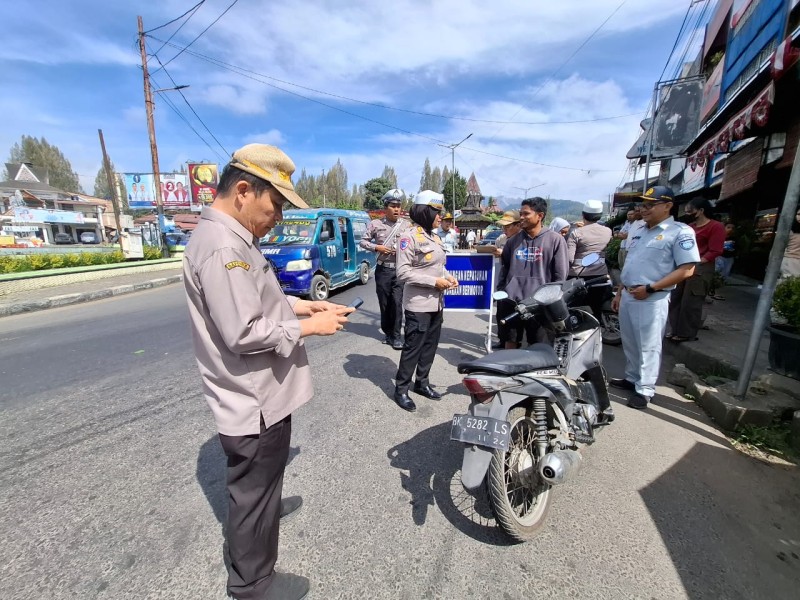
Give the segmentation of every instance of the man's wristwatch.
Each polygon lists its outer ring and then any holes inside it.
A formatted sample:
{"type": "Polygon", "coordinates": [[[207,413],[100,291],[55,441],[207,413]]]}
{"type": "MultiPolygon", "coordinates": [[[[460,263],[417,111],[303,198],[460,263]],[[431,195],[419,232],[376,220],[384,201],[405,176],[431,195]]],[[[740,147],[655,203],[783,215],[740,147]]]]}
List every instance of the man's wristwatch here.
{"type": "Polygon", "coordinates": [[[650,284],[648,284],[645,286],[645,290],[647,294],[652,294],[658,291],[659,290],[654,289],[650,284]]]}

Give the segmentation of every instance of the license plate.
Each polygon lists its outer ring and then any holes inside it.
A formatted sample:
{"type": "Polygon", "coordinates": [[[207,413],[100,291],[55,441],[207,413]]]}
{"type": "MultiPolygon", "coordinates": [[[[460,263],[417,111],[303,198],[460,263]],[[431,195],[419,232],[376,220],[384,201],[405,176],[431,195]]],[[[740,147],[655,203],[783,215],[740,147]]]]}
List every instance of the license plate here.
{"type": "Polygon", "coordinates": [[[478,417],[467,414],[457,414],[453,416],[451,431],[451,440],[503,450],[508,450],[510,435],[510,425],[508,421],[485,417],[478,417]]]}

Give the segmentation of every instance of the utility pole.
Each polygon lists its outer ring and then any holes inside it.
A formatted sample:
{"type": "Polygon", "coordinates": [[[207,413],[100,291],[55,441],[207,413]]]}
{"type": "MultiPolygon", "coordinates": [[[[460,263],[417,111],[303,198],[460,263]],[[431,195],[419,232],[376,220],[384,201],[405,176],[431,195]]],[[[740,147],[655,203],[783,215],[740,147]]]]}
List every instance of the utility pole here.
{"type": "Polygon", "coordinates": [[[800,150],[795,153],[793,165],[775,233],[767,267],[758,302],[749,339],[735,391],[735,395],[741,399],[745,399],[763,333],[769,321],[769,313],[774,293],[780,273],[780,267],[789,239],[792,223],[795,219],[800,197],[800,150]]]}
{"type": "MultiPolygon", "coordinates": [[[[455,181],[455,176],[454,157],[455,149],[463,143],[473,135],[473,133],[471,133],[462,140],[456,144],[446,145],[438,144],[439,146],[451,149],[451,161],[452,170],[451,174],[452,186],[452,201],[453,211],[452,215],[455,223],[456,204],[455,181]]],[[[446,185],[446,182],[443,183],[446,185]]]]}
{"type": "Polygon", "coordinates": [[[652,118],[649,131],[646,137],[647,141],[647,151],[643,182],[642,195],[648,189],[649,175],[649,171],[651,160],[651,155],[657,112],[657,106],[659,83],[657,82],[654,86],[652,104],[653,107],[652,118]]]}
{"type": "Polygon", "coordinates": [[[155,194],[157,209],[159,238],[162,250],[162,256],[167,257],[169,252],[166,242],[164,212],[158,155],[154,122],[154,108],[147,64],[146,44],[142,17],[138,15],[138,29],[143,75],[145,104],[151,152],[155,194]]]}
{"type": "Polygon", "coordinates": [[[536,189],[534,188],[540,187],[546,184],[546,182],[534,186],[530,186],[526,188],[519,187],[515,186],[511,186],[515,189],[517,189],[525,192],[523,199],[527,199],[527,195],[529,190],[532,189],[536,189]]]}
{"type": "Polygon", "coordinates": [[[114,212],[118,242],[122,250],[122,232],[120,218],[119,202],[117,196],[117,188],[114,176],[111,170],[110,161],[107,154],[102,130],[98,129],[99,138],[103,157],[103,163],[106,174],[107,180],[111,194],[111,199],[114,212]]]}

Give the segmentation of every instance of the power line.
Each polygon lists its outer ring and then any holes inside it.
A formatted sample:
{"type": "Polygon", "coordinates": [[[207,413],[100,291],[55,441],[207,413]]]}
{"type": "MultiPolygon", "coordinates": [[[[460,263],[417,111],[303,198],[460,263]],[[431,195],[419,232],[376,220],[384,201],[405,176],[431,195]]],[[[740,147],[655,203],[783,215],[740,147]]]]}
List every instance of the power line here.
{"type": "Polygon", "coordinates": [[[685,14],[680,28],[666,61],[661,73],[657,81],[662,81],[665,73],[680,40],[688,20],[689,15],[692,9],[695,5],[694,3],[690,3],[685,14]]]}
{"type": "MultiPolygon", "coordinates": [[[[179,56],[200,38],[230,10],[236,5],[239,0],[233,0],[233,2],[213,21],[199,34],[181,50],[175,55],[163,64],[161,68],[169,64],[179,56]]],[[[159,70],[157,68],[156,72],[159,70]]]]}
{"type": "Polygon", "coordinates": [[[192,11],[189,16],[156,51],[151,54],[153,55],[157,55],[181,30],[191,19],[196,13],[205,0],[201,0],[193,9],[189,9],[192,11]]]}
{"type": "Polygon", "coordinates": [[[221,143],[205,123],[189,102],[185,95],[176,82],[166,69],[157,56],[155,56],[156,60],[158,61],[165,73],[176,88],[176,89],[183,99],[186,104],[201,124],[223,151],[224,154],[229,156],[231,154],[221,143]]]}
{"type": "MultiPolygon", "coordinates": [[[[638,115],[639,112],[589,119],[562,121],[548,121],[532,122],[489,120],[438,114],[412,110],[353,98],[309,87],[288,81],[213,58],[195,51],[186,51],[187,54],[224,68],[228,67],[242,73],[247,73],[273,81],[322,95],[346,101],[387,110],[443,119],[481,123],[496,124],[541,125],[572,124],[585,123],[625,118],[638,115]]],[[[175,43],[163,43],[177,49],[185,49],[175,43]]],[[[153,40],[161,42],[157,37],[150,36],[153,40]]]]}
{"type": "MultiPolygon", "coordinates": [[[[623,0],[614,10],[578,47],[552,74],[545,79],[534,92],[528,104],[534,99],[547,83],[548,83],[576,56],[579,51],[591,41],[594,37],[606,24],[622,7],[628,0],[623,0]]],[[[520,107],[512,117],[512,121],[524,108],[527,108],[527,104],[520,107]]],[[[501,126],[489,140],[491,141],[503,130],[505,126],[501,126]]]]}
{"type": "Polygon", "coordinates": [[[147,34],[165,27],[179,20],[185,16],[192,11],[200,7],[206,0],[201,0],[201,1],[181,15],[159,26],[149,30],[143,33],[147,34]]]}
{"type": "Polygon", "coordinates": [[[160,99],[164,101],[186,124],[205,145],[224,162],[228,161],[227,157],[221,156],[193,126],[190,122],[166,95],[160,95],[160,99]]]}

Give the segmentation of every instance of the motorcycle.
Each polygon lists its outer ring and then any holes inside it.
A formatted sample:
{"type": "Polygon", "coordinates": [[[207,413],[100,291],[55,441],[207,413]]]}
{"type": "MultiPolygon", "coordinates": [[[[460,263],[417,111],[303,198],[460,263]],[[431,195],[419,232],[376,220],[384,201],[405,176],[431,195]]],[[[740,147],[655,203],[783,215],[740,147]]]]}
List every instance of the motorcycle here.
{"type": "Polygon", "coordinates": [[[621,345],[622,341],[619,322],[619,314],[612,309],[612,304],[615,294],[611,280],[608,277],[605,281],[595,285],[609,287],[606,299],[602,305],[600,322],[601,326],[601,336],[604,344],[617,346],[621,345]]]}
{"type": "MultiPolygon", "coordinates": [[[[458,372],[466,375],[462,381],[472,398],[468,414],[454,414],[451,429],[451,439],[465,444],[461,476],[462,486],[473,494],[485,483],[490,505],[498,523],[509,536],[518,541],[529,541],[541,529],[550,506],[552,488],[572,478],[579,469],[581,461],[580,449],[594,442],[596,429],[614,421],[602,361],[601,325],[591,312],[576,307],[587,286],[603,279],[577,279],[542,285],[534,294],[517,305],[513,314],[504,320],[537,318],[556,331],[554,344],[536,343],[526,349],[497,351],[458,365],[458,372]]],[[[593,264],[599,257],[591,254],[584,259],[583,266],[593,264]]],[[[496,292],[495,299],[508,297],[504,292],[496,292]]]]}

